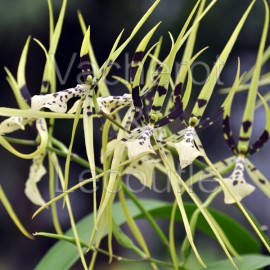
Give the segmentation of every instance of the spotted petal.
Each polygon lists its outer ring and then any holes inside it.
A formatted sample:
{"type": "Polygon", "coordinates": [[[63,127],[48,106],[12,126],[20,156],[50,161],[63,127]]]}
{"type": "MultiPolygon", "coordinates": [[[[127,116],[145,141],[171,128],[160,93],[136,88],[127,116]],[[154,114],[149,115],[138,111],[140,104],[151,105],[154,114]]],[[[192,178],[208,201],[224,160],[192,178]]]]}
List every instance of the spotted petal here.
{"type": "Polygon", "coordinates": [[[155,152],[152,147],[150,140],[150,138],[153,133],[153,128],[148,126],[146,126],[140,133],[138,138],[134,140],[131,138],[125,142],[126,145],[128,149],[128,155],[129,159],[131,159],[135,158],[143,153],[148,154],[152,153],[155,154],[155,152]]]}
{"type": "MultiPolygon", "coordinates": [[[[118,109],[121,107],[127,106],[131,106],[132,104],[132,99],[130,94],[125,94],[122,96],[114,96],[98,97],[97,100],[99,106],[102,111],[108,115],[112,114],[113,113],[118,109]]],[[[67,112],[70,114],[71,114],[75,113],[78,105],[78,102],[75,102],[71,109],[67,112]]]]}
{"type": "Polygon", "coordinates": [[[132,99],[130,94],[125,94],[122,96],[114,96],[100,97],[97,99],[100,108],[104,113],[109,114],[113,113],[114,111],[123,106],[131,106],[132,104],[132,99]]]}
{"type": "Polygon", "coordinates": [[[45,153],[43,153],[33,159],[32,164],[30,168],[29,176],[26,182],[25,187],[25,193],[29,200],[34,204],[39,205],[41,206],[45,204],[45,202],[40,193],[38,189],[37,184],[46,173],[46,169],[43,165],[43,161],[45,156],[45,153]]]}
{"type": "Polygon", "coordinates": [[[145,156],[138,160],[136,160],[132,162],[127,166],[123,172],[123,174],[125,174],[129,176],[133,176],[137,178],[140,182],[141,184],[151,188],[153,179],[153,174],[156,164],[160,161],[157,159],[155,159],[150,156],[145,156]]]}
{"type": "Polygon", "coordinates": [[[172,144],[175,148],[177,151],[179,155],[181,169],[185,168],[186,167],[192,163],[197,157],[202,155],[200,151],[196,148],[194,141],[194,136],[195,132],[194,128],[187,127],[185,131],[184,139],[179,142],[173,143],[172,144]]]}
{"type": "Polygon", "coordinates": [[[25,126],[29,121],[30,123],[31,119],[20,117],[11,117],[7,119],[0,123],[0,134],[12,133],[11,132],[21,129],[22,130],[26,129],[25,128],[25,126]]]}
{"type": "MultiPolygon", "coordinates": [[[[242,158],[238,158],[236,162],[236,165],[234,170],[230,177],[224,179],[228,187],[238,200],[240,201],[244,198],[252,193],[255,189],[256,188],[245,181],[244,176],[244,159],[242,158]]],[[[226,204],[230,204],[235,203],[234,199],[225,187],[223,187],[224,195],[224,201],[226,204]]]]}
{"type": "Polygon", "coordinates": [[[67,109],[67,102],[72,98],[76,98],[80,97],[84,95],[86,90],[90,87],[86,85],[78,85],[74,88],[71,88],[51,94],[41,95],[36,95],[32,97],[31,102],[31,108],[36,111],[41,109],[42,108],[47,108],[54,112],[64,113],[67,109]]]}

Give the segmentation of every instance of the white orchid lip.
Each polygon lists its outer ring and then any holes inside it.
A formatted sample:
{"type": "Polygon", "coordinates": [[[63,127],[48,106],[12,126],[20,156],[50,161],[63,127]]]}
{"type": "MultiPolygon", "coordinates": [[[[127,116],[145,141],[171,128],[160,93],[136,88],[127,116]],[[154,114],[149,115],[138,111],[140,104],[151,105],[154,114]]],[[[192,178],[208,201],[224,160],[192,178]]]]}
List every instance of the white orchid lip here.
{"type": "Polygon", "coordinates": [[[137,160],[132,161],[125,169],[122,174],[128,175],[128,177],[132,176],[138,179],[142,185],[146,186],[146,187],[150,188],[152,187],[153,177],[153,173],[156,166],[156,165],[161,161],[150,156],[145,156],[137,160]]]}
{"type": "Polygon", "coordinates": [[[185,130],[185,134],[183,140],[180,140],[182,141],[176,143],[172,143],[173,147],[174,146],[178,153],[180,162],[181,169],[183,169],[191,164],[197,157],[202,155],[201,153],[196,147],[194,142],[195,130],[193,127],[187,127],[185,130]]]}
{"type": "MultiPolygon", "coordinates": [[[[223,179],[230,190],[239,201],[240,201],[252,193],[255,189],[256,188],[245,181],[244,176],[244,167],[245,159],[241,157],[237,158],[235,167],[230,177],[226,178],[223,179]]],[[[224,196],[224,200],[225,204],[231,204],[236,203],[234,199],[227,189],[227,188],[223,186],[224,196]]]]}
{"type": "Polygon", "coordinates": [[[147,126],[143,128],[139,134],[139,137],[134,140],[131,140],[134,138],[131,138],[124,142],[126,145],[128,149],[128,158],[131,159],[135,158],[140,155],[144,153],[147,154],[151,154],[149,153],[155,154],[155,152],[152,147],[151,143],[150,138],[153,134],[154,128],[150,126],[147,126]]]}

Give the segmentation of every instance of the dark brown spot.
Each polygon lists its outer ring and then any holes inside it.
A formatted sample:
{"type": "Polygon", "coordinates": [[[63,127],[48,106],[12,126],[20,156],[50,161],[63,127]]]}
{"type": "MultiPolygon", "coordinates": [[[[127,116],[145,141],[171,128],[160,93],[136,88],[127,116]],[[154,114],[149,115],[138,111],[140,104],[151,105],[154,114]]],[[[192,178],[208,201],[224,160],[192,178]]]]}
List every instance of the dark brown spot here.
{"type": "Polygon", "coordinates": [[[162,96],[166,94],[167,92],[166,88],[164,86],[160,86],[160,84],[157,89],[157,91],[160,97],[161,96],[162,96]]]}
{"type": "Polygon", "coordinates": [[[240,135],[239,140],[242,141],[247,141],[251,138],[247,137],[241,137],[240,135]]]}
{"type": "Polygon", "coordinates": [[[143,53],[145,52],[141,51],[136,51],[133,56],[133,59],[131,59],[135,62],[140,62],[143,58],[143,53]]]}
{"type": "Polygon", "coordinates": [[[245,133],[248,131],[252,124],[252,122],[248,120],[244,122],[243,121],[242,127],[243,125],[243,129],[245,133]]]}
{"type": "Polygon", "coordinates": [[[264,179],[259,179],[259,181],[261,184],[265,184],[266,183],[264,179]]]}
{"type": "Polygon", "coordinates": [[[160,111],[161,110],[161,106],[157,106],[153,105],[152,108],[152,110],[156,111],[160,111]]]}
{"type": "Polygon", "coordinates": [[[207,100],[203,99],[199,99],[197,100],[198,106],[199,108],[203,107],[207,104],[207,100]]]}

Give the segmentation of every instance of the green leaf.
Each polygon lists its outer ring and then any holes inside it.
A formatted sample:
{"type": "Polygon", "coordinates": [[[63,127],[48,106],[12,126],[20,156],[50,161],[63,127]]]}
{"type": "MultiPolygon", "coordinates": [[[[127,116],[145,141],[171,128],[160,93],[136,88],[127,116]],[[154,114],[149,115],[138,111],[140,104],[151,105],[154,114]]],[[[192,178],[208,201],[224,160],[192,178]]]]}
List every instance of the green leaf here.
{"type": "MultiPolygon", "coordinates": [[[[260,245],[258,240],[246,229],[239,223],[227,215],[215,210],[208,208],[210,213],[214,217],[216,221],[220,226],[236,251],[240,254],[251,253],[255,253],[260,251],[260,245]]],[[[201,214],[198,218],[197,229],[210,236],[214,238],[214,234],[212,230],[201,214]]],[[[151,211],[151,215],[154,217],[165,218],[169,218],[172,205],[167,205],[160,209],[156,209],[151,211]]],[[[193,213],[197,208],[194,204],[190,203],[185,203],[185,208],[187,215],[189,219],[193,213]]],[[[182,221],[182,217],[178,211],[176,214],[176,221],[182,221]]]]}
{"type": "MultiPolygon", "coordinates": [[[[260,244],[258,240],[239,223],[234,220],[230,217],[215,210],[210,209],[209,211],[220,225],[230,241],[239,254],[252,253],[258,253],[260,249],[260,244]]],[[[35,269],[37,270],[58,269],[64,270],[69,268],[80,258],[76,247],[67,242],[59,241],[49,250],[39,263],[35,269]]],[[[141,202],[144,206],[146,211],[147,211],[155,218],[161,218],[170,219],[172,208],[172,204],[155,200],[141,199],[141,202]]],[[[80,240],[88,242],[91,232],[90,228],[93,228],[94,224],[93,214],[87,216],[77,223],[77,229],[80,240]]],[[[125,223],[125,217],[119,201],[112,206],[113,215],[117,225],[119,226],[125,223]]],[[[214,237],[214,235],[204,218],[200,215],[198,219],[197,228],[209,236],[214,237]]],[[[131,201],[126,201],[130,212],[133,217],[138,219],[143,217],[140,211],[131,201]]],[[[184,206],[189,219],[193,213],[197,208],[194,204],[188,203],[184,206]]],[[[174,219],[178,221],[183,221],[178,210],[174,219]]],[[[69,229],[65,235],[72,236],[72,231],[69,229]]],[[[104,236],[108,233],[105,231],[104,236]]]]}
{"type": "MultiPolygon", "coordinates": [[[[47,270],[48,268],[55,269],[59,269],[63,270],[68,269],[78,260],[79,256],[76,247],[64,241],[60,241],[55,244],[42,259],[37,266],[35,270],[47,270]],[[65,256],[62,255],[65,254],[65,256]]],[[[94,221],[93,214],[87,216],[77,223],[77,228],[80,239],[86,242],[89,241],[91,230],[89,229],[94,227],[94,221]]],[[[121,204],[118,202],[113,205],[113,209],[114,217],[118,226],[125,223],[125,217],[122,210],[121,204]]],[[[166,204],[163,202],[157,201],[145,200],[144,204],[146,210],[151,211],[149,210],[158,209],[166,204]]],[[[140,210],[132,203],[129,201],[127,202],[130,212],[135,217],[140,214],[140,210]]],[[[70,230],[65,234],[71,236],[72,236],[72,231],[70,230]]],[[[104,236],[107,235],[105,231],[104,236]]]]}
{"type": "MultiPolygon", "coordinates": [[[[251,255],[246,255],[241,257],[241,261],[236,259],[235,258],[235,262],[238,268],[238,270],[256,270],[266,266],[270,265],[270,257],[261,255],[249,254],[251,255]]],[[[231,265],[229,260],[223,260],[212,264],[207,267],[207,270],[229,270],[234,269],[231,265]]],[[[197,270],[201,270],[204,268],[201,268],[197,270]]]]}

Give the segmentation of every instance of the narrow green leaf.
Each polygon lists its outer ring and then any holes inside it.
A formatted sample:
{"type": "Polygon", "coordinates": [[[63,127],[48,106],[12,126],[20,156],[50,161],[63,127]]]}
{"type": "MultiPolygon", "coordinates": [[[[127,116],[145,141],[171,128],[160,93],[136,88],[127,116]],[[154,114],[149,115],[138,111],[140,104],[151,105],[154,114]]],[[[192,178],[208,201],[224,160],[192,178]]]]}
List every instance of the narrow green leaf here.
{"type": "MultiPolygon", "coordinates": [[[[210,208],[210,212],[220,225],[237,251],[241,254],[250,253],[256,253],[260,252],[260,244],[258,240],[239,223],[227,215],[210,208]]],[[[64,241],[58,241],[45,255],[41,260],[35,269],[38,270],[46,270],[49,268],[54,269],[69,270],[70,268],[79,258],[76,247],[64,241]],[[60,261],[59,258],[63,258],[60,261]]],[[[141,199],[141,202],[144,206],[146,211],[147,211],[155,218],[162,218],[169,219],[172,211],[172,205],[165,202],[155,200],[141,199]]],[[[93,214],[87,216],[76,224],[80,240],[86,242],[89,240],[89,235],[90,233],[89,228],[93,228],[94,224],[93,214]]],[[[125,217],[121,207],[120,202],[115,202],[112,207],[113,214],[117,225],[119,226],[125,223],[125,217]]],[[[214,238],[214,235],[211,229],[203,217],[200,215],[197,224],[197,229],[214,238]]],[[[138,219],[143,217],[140,211],[131,201],[127,201],[127,205],[132,216],[138,219]]],[[[189,219],[193,213],[197,208],[194,204],[188,203],[184,206],[189,219]]],[[[175,221],[182,221],[182,217],[179,211],[176,211],[175,221]]],[[[72,231],[69,229],[65,235],[72,236],[72,231]]],[[[104,231],[104,236],[106,236],[106,231],[104,231]]]]}
{"type": "MultiPolygon", "coordinates": [[[[270,265],[270,257],[268,256],[261,255],[255,254],[251,254],[249,255],[245,255],[240,258],[237,258],[234,260],[237,266],[238,270],[257,270],[270,265]]],[[[207,268],[207,270],[231,270],[235,269],[229,264],[231,263],[227,260],[224,260],[210,264],[207,268]]],[[[197,270],[201,270],[203,269],[199,269],[197,270]]]]}

